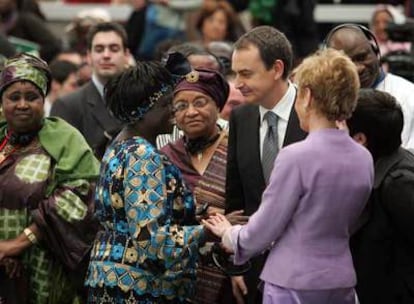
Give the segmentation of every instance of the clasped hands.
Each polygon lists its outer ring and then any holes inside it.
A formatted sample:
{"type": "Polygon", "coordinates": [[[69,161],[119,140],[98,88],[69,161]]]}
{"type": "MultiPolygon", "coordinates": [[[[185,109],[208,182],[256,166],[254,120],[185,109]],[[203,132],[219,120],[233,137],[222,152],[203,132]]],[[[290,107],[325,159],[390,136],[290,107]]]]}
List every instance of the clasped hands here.
{"type": "MultiPolygon", "coordinates": [[[[207,229],[211,232],[216,236],[222,239],[227,230],[231,228],[233,226],[230,222],[226,217],[226,216],[219,213],[210,216],[206,219],[202,219],[202,223],[205,227],[207,229]]],[[[221,245],[226,252],[232,252],[232,248],[229,248],[223,245],[223,242],[221,245]]]]}

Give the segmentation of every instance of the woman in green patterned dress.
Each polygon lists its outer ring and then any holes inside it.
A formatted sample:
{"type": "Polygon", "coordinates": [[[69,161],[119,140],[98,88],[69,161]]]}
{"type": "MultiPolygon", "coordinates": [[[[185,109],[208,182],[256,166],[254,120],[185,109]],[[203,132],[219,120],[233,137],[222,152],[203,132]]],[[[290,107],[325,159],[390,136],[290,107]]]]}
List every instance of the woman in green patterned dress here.
{"type": "Polygon", "coordinates": [[[26,54],[22,54],[8,60],[0,75],[0,95],[5,121],[0,123],[0,303],[38,304],[49,303],[72,303],[76,295],[76,284],[81,285],[83,281],[82,264],[87,259],[93,238],[96,232],[96,226],[91,219],[92,209],[90,204],[94,182],[98,176],[99,164],[83,137],[72,127],[62,120],[55,118],[43,118],[44,99],[50,87],[50,73],[46,64],[38,58],[26,54]]]}

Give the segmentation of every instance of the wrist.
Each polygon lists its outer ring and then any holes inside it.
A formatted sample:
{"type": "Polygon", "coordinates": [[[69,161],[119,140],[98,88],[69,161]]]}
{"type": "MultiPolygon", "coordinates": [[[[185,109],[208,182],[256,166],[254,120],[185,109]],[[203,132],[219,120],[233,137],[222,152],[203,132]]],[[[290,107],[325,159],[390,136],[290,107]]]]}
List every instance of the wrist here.
{"type": "Polygon", "coordinates": [[[233,250],[234,246],[233,247],[233,242],[231,238],[231,228],[233,227],[229,227],[225,229],[223,234],[221,238],[221,239],[223,246],[229,249],[233,250]]]}
{"type": "Polygon", "coordinates": [[[38,241],[36,236],[30,228],[25,228],[24,231],[23,231],[26,237],[30,242],[32,244],[37,244],[38,241]]]}

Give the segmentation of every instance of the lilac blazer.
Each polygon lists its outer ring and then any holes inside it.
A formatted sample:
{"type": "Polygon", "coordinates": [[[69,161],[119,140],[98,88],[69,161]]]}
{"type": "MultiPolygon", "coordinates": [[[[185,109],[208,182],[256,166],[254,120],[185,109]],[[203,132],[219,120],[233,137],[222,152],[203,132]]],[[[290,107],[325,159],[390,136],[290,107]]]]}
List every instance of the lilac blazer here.
{"type": "Polygon", "coordinates": [[[306,139],[282,149],[277,157],[269,184],[262,196],[262,202],[257,212],[253,214],[247,225],[231,227],[223,238],[225,243],[231,245],[235,252],[235,263],[242,263],[263,250],[272,246],[261,276],[262,280],[281,287],[302,290],[314,290],[344,288],[356,286],[356,279],[349,247],[350,231],[364,208],[373,184],[373,162],[370,154],[365,148],[354,142],[346,132],[334,129],[325,129],[310,133],[306,139]]]}

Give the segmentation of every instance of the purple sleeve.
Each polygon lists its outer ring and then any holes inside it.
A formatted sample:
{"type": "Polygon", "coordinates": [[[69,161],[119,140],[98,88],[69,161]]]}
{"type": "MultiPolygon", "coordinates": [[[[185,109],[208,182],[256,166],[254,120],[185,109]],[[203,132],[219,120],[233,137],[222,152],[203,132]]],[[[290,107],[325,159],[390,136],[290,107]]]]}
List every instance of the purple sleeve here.
{"type": "Polygon", "coordinates": [[[243,226],[236,226],[232,228],[230,236],[235,254],[235,264],[242,264],[271,245],[271,243],[279,239],[292,217],[298,205],[303,192],[302,180],[299,168],[295,158],[284,150],[281,150],[275,162],[275,166],[272,172],[269,183],[263,194],[261,203],[259,208],[250,218],[248,223],[243,226]]]}

